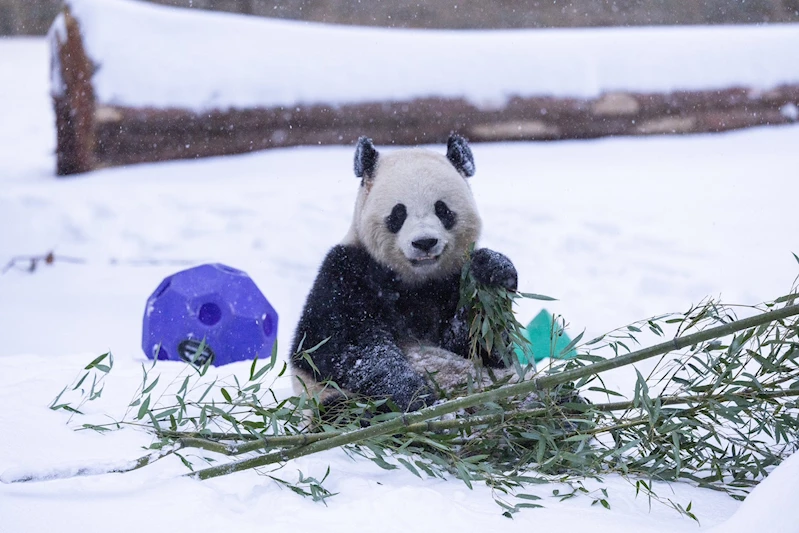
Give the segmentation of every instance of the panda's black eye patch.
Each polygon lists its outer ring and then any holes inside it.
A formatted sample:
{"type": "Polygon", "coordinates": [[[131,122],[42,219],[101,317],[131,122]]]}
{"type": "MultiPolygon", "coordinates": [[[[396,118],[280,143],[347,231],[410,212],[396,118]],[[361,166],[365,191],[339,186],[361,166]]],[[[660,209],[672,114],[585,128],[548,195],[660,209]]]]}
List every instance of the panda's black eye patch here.
{"type": "Polygon", "coordinates": [[[453,228],[457,220],[457,216],[455,212],[451,211],[445,202],[439,200],[434,204],[435,212],[436,216],[440,219],[445,229],[449,230],[453,228]]]}
{"type": "Polygon", "coordinates": [[[387,228],[391,233],[398,233],[402,227],[407,217],[407,211],[405,205],[400,203],[395,205],[392,210],[390,215],[385,220],[387,228]]]}

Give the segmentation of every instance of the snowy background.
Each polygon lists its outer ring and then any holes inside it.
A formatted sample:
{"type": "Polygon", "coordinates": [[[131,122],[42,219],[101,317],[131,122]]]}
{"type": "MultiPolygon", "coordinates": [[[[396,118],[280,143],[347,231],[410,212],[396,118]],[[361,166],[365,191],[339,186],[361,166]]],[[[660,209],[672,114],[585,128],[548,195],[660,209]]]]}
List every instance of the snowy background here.
{"type": "MultiPolygon", "coordinates": [[[[69,179],[54,178],[54,124],[48,92],[49,58],[44,39],[0,38],[0,267],[14,256],[54,252],[81,263],[59,261],[32,274],[13,269],[0,277],[0,473],[136,458],[151,441],[147,433],[127,430],[106,435],[71,430],[63,413],[48,410],[49,401],[94,357],[111,349],[117,361],[100,404],[90,408],[95,421],[101,412],[121,417],[141,378],[141,323],[145,300],[165,275],[195,264],[220,261],[248,272],[280,314],[279,345],[285,349],[323,254],[347,232],[358,181],[352,174],[352,147],[286,149],[233,157],[108,169],[69,179]]],[[[784,294],[799,271],[791,252],[799,252],[796,202],[799,197],[799,126],[701,136],[607,139],[594,141],[473,145],[478,172],[471,182],[486,228],[481,244],[510,255],[520,272],[520,289],[558,297],[547,309],[565,316],[574,332],[585,330],[588,337],[650,315],[683,310],[707,296],[721,296],[725,301],[752,304],[784,294]]],[[[799,456],[788,461],[742,505],[728,496],[681,483],[658,487],[660,493],[684,505],[691,501],[702,527],[663,506],[635,498],[633,487],[622,479],[608,477],[611,511],[590,505],[589,497],[562,502],[550,496],[552,487],[532,487],[547,508],[522,512],[513,521],[503,518],[484,486],[471,491],[458,481],[420,480],[404,470],[386,472],[367,461],[353,461],[338,450],[291,462],[276,474],[296,482],[297,470],[320,478],[330,465],[329,490],[339,493],[324,506],[304,499],[252,471],[200,483],[177,477],[186,470],[175,458],[130,474],[79,478],[28,485],[0,485],[0,533],[50,531],[177,531],[322,529],[332,531],[435,529],[457,531],[513,531],[584,529],[613,532],[718,530],[728,532],[758,529],[789,533],[799,531],[795,496],[799,490],[799,456]]],[[[247,363],[219,368],[219,376],[247,375],[247,363]]],[[[539,303],[525,302],[518,311],[524,323],[539,311],[539,303]]],[[[158,364],[165,379],[180,373],[183,364],[158,364]]],[[[702,73],[736,66],[711,62],[702,73]]],[[[613,385],[620,390],[632,389],[621,375],[613,385]]],[[[289,392],[284,381],[277,392],[289,392]]]]}
{"type": "Polygon", "coordinates": [[[762,91],[799,80],[799,66],[795,52],[799,47],[799,24],[712,26],[479,31],[395,30],[303,23],[163,7],[126,0],[67,0],[72,12],[82,26],[88,57],[101,66],[93,78],[98,103],[124,107],[187,108],[201,110],[301,104],[403,101],[426,97],[463,98],[483,108],[501,107],[509,97],[547,96],[593,98],[614,91],[650,93],[744,87],[762,91]]]}

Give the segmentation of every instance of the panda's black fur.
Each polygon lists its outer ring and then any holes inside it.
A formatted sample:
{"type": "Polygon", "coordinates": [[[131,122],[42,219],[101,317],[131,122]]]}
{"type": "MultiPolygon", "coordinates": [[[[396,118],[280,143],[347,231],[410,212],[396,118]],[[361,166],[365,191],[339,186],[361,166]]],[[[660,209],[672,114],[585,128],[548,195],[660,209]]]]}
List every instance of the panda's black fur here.
{"type": "MultiPolygon", "coordinates": [[[[409,347],[430,347],[456,358],[468,358],[469,342],[464,310],[458,308],[462,259],[452,254],[466,255],[465,245],[451,236],[459,237],[458,224],[464,223],[463,232],[479,233],[479,221],[472,203],[463,201],[465,193],[459,188],[453,200],[461,203],[460,212],[451,209],[444,198],[430,198],[429,207],[435,214],[424,219],[428,227],[437,219],[441,226],[428,237],[424,232],[407,248],[420,255],[423,263],[436,263],[443,254],[452,264],[437,270],[437,264],[428,268],[429,276],[408,274],[416,271],[413,258],[407,259],[411,265],[395,265],[369,248],[386,244],[368,244],[368,238],[350,237],[330,250],[323,262],[307,300],[295,333],[292,353],[321,344],[310,356],[313,366],[302,357],[292,357],[292,368],[305,387],[326,380],[334,381],[342,390],[374,398],[390,397],[401,410],[414,410],[434,402],[436,396],[426,374],[428,368],[419,369],[409,358],[409,347]],[[426,253],[438,245],[436,236],[448,239],[439,255],[431,261],[426,253]]],[[[477,249],[472,255],[472,273],[479,282],[516,290],[517,274],[512,262],[503,255],[487,249],[477,249]]],[[[356,149],[355,175],[362,178],[362,188],[371,186],[370,180],[381,180],[380,156],[369,139],[361,138],[356,149]]],[[[399,197],[395,203],[386,201],[381,228],[366,228],[379,233],[376,242],[392,238],[402,229],[409,214],[399,197]]],[[[461,137],[452,136],[448,142],[447,160],[463,180],[475,172],[471,150],[461,137]]],[[[500,354],[483,354],[483,363],[494,368],[503,366],[500,354]]],[[[422,159],[419,169],[431,169],[431,175],[446,174],[446,169],[422,159]]],[[[429,156],[418,151],[406,155],[411,163],[429,156]]],[[[359,197],[365,201],[370,191],[362,190],[359,197]]],[[[356,210],[356,218],[362,216],[363,202],[356,210]]],[[[419,206],[409,206],[419,219],[419,206]]]]}

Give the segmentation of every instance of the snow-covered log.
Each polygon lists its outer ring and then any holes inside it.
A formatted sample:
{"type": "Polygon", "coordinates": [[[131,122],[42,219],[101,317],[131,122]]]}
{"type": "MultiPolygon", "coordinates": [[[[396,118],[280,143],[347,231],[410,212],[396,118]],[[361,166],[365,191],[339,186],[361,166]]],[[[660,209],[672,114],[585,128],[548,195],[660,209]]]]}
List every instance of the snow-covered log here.
{"type": "Polygon", "coordinates": [[[455,129],[475,141],[574,139],[618,135],[713,132],[758,125],[790,123],[799,119],[799,65],[794,58],[799,45],[799,25],[716,27],[474,31],[401,30],[348,27],[284,21],[163,7],[125,0],[67,0],[49,35],[53,45],[53,92],[58,128],[58,174],[70,174],[104,166],[228,154],[292,145],[353,143],[359,135],[367,134],[380,144],[413,144],[441,142],[455,129]]]}

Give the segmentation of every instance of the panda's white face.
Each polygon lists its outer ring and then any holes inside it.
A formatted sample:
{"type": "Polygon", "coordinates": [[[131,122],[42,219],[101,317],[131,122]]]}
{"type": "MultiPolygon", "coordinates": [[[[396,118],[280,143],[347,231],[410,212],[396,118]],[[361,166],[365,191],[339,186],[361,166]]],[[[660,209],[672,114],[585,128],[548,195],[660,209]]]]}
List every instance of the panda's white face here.
{"type": "Polygon", "coordinates": [[[406,149],[380,157],[371,176],[364,180],[357,199],[352,229],[348,240],[358,242],[378,261],[398,273],[404,282],[414,284],[430,279],[443,277],[461,270],[469,245],[479,238],[481,223],[471,191],[465,179],[445,156],[423,149],[406,149]]]}

